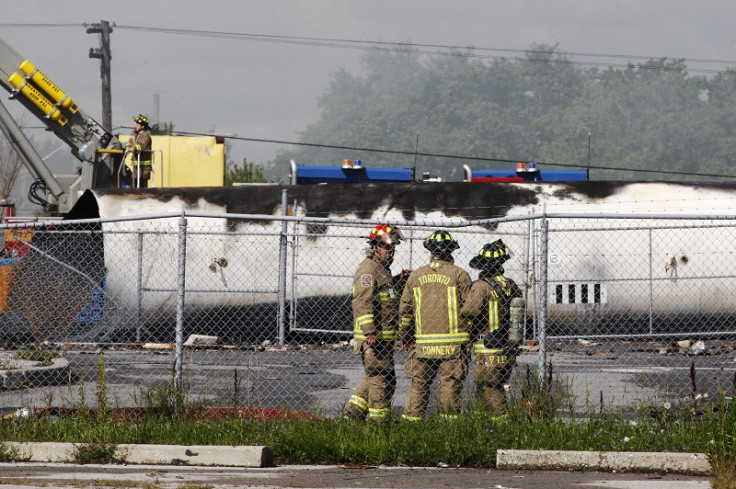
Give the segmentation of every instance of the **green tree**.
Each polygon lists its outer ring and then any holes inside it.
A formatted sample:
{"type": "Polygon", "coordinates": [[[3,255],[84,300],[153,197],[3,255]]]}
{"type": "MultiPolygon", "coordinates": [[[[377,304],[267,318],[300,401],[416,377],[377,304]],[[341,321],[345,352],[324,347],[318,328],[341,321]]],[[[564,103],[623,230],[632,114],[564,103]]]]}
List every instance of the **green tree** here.
{"type": "Polygon", "coordinates": [[[154,124],[150,127],[150,131],[152,135],[165,135],[169,136],[173,135],[174,127],[173,122],[164,122],[162,123],[158,123],[154,124]]]}
{"type": "MultiPolygon", "coordinates": [[[[276,164],[285,168],[290,158],[303,164],[337,165],[345,158],[360,159],[368,166],[413,167],[415,162],[414,149],[421,153],[463,155],[473,158],[495,156],[501,158],[535,157],[536,143],[539,137],[534,120],[561,103],[569,104],[584,85],[584,74],[576,70],[554,46],[535,46],[528,63],[498,59],[489,63],[470,56],[472,50],[457,50],[450,56],[426,57],[413,50],[380,51],[370,52],[361,59],[364,75],[354,75],[342,69],[335,74],[328,90],[320,99],[321,118],[302,133],[301,141],[331,145],[394,150],[403,154],[310,147],[279,153],[276,164]]],[[[448,179],[461,178],[463,160],[438,156],[417,157],[417,175],[425,170],[448,179]]],[[[509,165],[499,162],[496,167],[509,165]]]]}
{"type": "Polygon", "coordinates": [[[267,181],[264,175],[264,169],[262,165],[248,162],[245,157],[241,165],[237,165],[232,163],[227,166],[225,177],[225,186],[231,186],[235,183],[266,183],[267,181]]]}
{"type": "Polygon", "coordinates": [[[426,56],[414,50],[372,51],[363,57],[360,75],[340,69],[319,101],[322,117],[303,131],[300,140],[311,145],[279,153],[271,166],[286,169],[290,158],[302,164],[338,166],[343,159],[360,159],[368,166],[417,167],[417,174],[427,171],[450,180],[460,180],[463,163],[475,168],[511,168],[514,161],[535,161],[553,169],[555,164],[585,168],[589,159],[593,179],[691,179],[695,177],[667,172],[694,173],[709,179],[711,174],[726,175],[733,172],[736,150],[736,83],[733,69],[709,78],[689,75],[684,60],[663,58],[604,70],[574,64],[556,45],[533,44],[523,58],[485,60],[472,56],[472,49],[456,51],[450,56],[426,56]],[[623,170],[599,170],[594,167],[619,168],[623,170]],[[331,145],[363,149],[336,149],[331,145]],[[414,156],[414,150],[428,155],[414,156]],[[641,172],[654,169],[661,173],[641,172]]]}

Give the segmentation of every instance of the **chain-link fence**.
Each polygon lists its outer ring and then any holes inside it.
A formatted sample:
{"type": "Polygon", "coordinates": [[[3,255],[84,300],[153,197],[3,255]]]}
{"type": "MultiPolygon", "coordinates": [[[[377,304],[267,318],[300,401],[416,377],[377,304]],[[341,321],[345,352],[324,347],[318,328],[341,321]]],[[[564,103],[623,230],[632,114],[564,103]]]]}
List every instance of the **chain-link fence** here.
{"type": "MultiPolygon", "coordinates": [[[[391,345],[381,350],[396,361],[395,379],[372,366],[370,355],[355,355],[352,341],[355,325],[351,296],[355,288],[376,286],[378,272],[355,273],[366,254],[366,238],[375,221],[357,219],[223,214],[150,215],[143,219],[32,222],[5,226],[5,257],[0,262],[0,341],[0,408],[69,404],[93,386],[100,359],[104,359],[112,404],[131,407],[157,387],[174,385],[194,401],[217,406],[287,407],[338,416],[351,400],[390,396],[392,381],[396,385],[392,403],[396,412],[429,394],[431,409],[438,403],[449,411],[447,396],[460,385],[464,402],[474,397],[478,380],[493,405],[506,383],[515,389],[511,372],[531,371],[541,379],[552,371],[559,382],[568,384],[578,406],[595,399],[608,405],[629,406],[642,402],[715,394],[720,387],[732,390],[736,265],[733,259],[736,228],[732,220],[638,216],[530,216],[478,221],[428,217],[421,221],[390,221],[402,230],[404,240],[394,248],[392,274],[414,269],[402,296],[403,283],[393,276],[383,295],[374,293],[371,325],[389,331],[403,325],[403,333],[381,340],[391,345]],[[437,267],[417,273],[431,261],[424,241],[438,229],[447,230],[460,247],[452,253],[455,265],[471,273],[472,291],[460,270],[437,267]],[[509,331],[512,298],[519,294],[527,302],[515,331],[509,331]],[[447,391],[420,383],[429,391],[409,394],[419,380],[436,376],[444,381],[447,391]],[[489,244],[500,239],[505,243],[508,261],[494,261],[489,244]],[[28,359],[37,348],[56,352],[42,361],[28,359]],[[509,292],[508,283],[492,283],[501,274],[518,285],[518,294],[509,292]],[[473,294],[482,299],[476,311],[462,310],[473,294]],[[379,383],[364,386],[364,364],[379,383]],[[443,364],[439,359],[448,353],[461,361],[443,364]],[[450,329],[445,332],[432,329],[438,321],[450,329]],[[392,306],[402,314],[390,317],[392,306]]],[[[435,249],[433,262],[448,260],[435,249]]]]}

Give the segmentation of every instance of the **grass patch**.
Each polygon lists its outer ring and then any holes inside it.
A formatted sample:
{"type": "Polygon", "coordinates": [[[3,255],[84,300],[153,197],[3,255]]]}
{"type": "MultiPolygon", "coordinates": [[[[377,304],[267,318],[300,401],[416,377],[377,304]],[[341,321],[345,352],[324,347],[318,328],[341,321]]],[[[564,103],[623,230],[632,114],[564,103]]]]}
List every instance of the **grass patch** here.
{"type": "Polygon", "coordinates": [[[428,419],[424,424],[397,420],[380,423],[366,423],[335,419],[302,419],[283,417],[270,420],[244,419],[221,420],[205,419],[196,420],[158,415],[141,415],[134,422],[61,413],[58,417],[37,417],[21,420],[0,422],[0,439],[22,441],[51,441],[79,443],[75,460],[81,463],[125,460],[115,449],[118,444],[211,445],[264,445],[273,447],[276,463],[348,463],[432,466],[442,463],[452,466],[479,467],[495,467],[496,450],[504,448],[523,449],[701,452],[711,454],[717,460],[736,459],[732,441],[736,430],[734,410],[726,402],[713,405],[696,418],[663,420],[642,409],[632,419],[620,414],[609,413],[576,421],[566,419],[530,418],[525,411],[514,410],[505,418],[493,418],[492,413],[479,409],[465,411],[457,420],[428,419]],[[90,442],[104,439],[104,444],[90,442]]]}
{"type": "Polygon", "coordinates": [[[16,478],[10,478],[0,477],[0,485],[14,486],[19,487],[27,486],[42,487],[48,487],[48,482],[44,481],[32,480],[16,478]]]}
{"type": "Polygon", "coordinates": [[[727,457],[722,455],[711,455],[710,458],[711,465],[713,472],[713,476],[711,482],[712,489],[732,489],[736,488],[736,460],[731,456],[727,457]]]}
{"type": "Polygon", "coordinates": [[[4,443],[0,443],[0,462],[12,462],[21,461],[24,459],[21,455],[20,450],[16,447],[11,447],[4,443]]]}
{"type": "Polygon", "coordinates": [[[19,359],[24,360],[38,362],[38,366],[51,366],[55,358],[61,357],[61,353],[55,350],[40,348],[28,348],[24,349],[20,349],[15,352],[15,356],[19,359]]]}
{"type": "Polygon", "coordinates": [[[134,481],[100,479],[94,479],[96,480],[84,481],[75,481],[69,484],[71,486],[83,488],[89,487],[98,488],[129,488],[152,489],[159,489],[161,486],[157,483],[141,483],[134,481]]]}
{"type": "MultiPolygon", "coordinates": [[[[96,479],[87,483],[85,482],[77,483],[82,485],[79,487],[91,487],[89,486],[98,487],[136,488],[139,487],[138,482],[132,481],[118,480],[96,479]]],[[[152,487],[158,487],[157,485],[152,487]]]]}
{"type": "Polygon", "coordinates": [[[84,443],[82,444],[74,445],[74,449],[70,455],[70,460],[75,463],[82,464],[96,464],[125,463],[126,454],[119,453],[117,445],[108,443],[84,443]]]}
{"type": "MultiPolygon", "coordinates": [[[[46,409],[47,415],[0,420],[0,440],[33,442],[52,441],[76,444],[71,458],[78,463],[123,463],[127,455],[118,451],[119,444],[208,445],[255,445],[272,447],[276,464],[352,464],[475,467],[495,467],[497,449],[660,452],[701,452],[709,455],[714,474],[714,488],[736,488],[736,408],[724,391],[715,400],[696,394],[672,403],[667,401],[625,412],[605,408],[602,397],[598,406],[587,403],[586,413],[576,412],[567,387],[553,381],[552,374],[540,380],[528,370],[518,379],[510,400],[510,411],[505,415],[470,405],[454,420],[430,417],[425,422],[410,422],[397,419],[380,422],[362,422],[297,415],[286,410],[247,408],[240,409],[208,408],[187,398],[185,391],[166,384],[140,393],[132,416],[120,415],[120,409],[109,406],[105,360],[101,355],[97,363],[96,410],[87,409],[82,380],[78,403],[71,408],[46,409]]],[[[0,443],[0,461],[16,460],[19,455],[0,443]]]]}

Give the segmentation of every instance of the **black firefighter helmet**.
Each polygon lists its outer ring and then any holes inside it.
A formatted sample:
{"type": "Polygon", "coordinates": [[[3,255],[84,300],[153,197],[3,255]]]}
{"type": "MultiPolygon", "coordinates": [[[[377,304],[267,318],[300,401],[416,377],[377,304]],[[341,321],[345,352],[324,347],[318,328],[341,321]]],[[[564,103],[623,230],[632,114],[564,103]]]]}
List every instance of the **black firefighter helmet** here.
{"type": "Polygon", "coordinates": [[[487,270],[497,266],[501,265],[509,259],[509,250],[500,238],[494,242],[485,244],[479,251],[477,255],[471,259],[469,266],[474,269],[487,270]]]}
{"type": "Polygon", "coordinates": [[[141,114],[139,114],[133,117],[133,121],[137,124],[139,124],[145,127],[149,127],[149,121],[147,117],[141,114]]]}
{"type": "Polygon", "coordinates": [[[423,244],[425,248],[435,255],[444,255],[453,253],[453,252],[461,247],[458,243],[448,231],[444,230],[437,230],[425,239],[423,244]]]}

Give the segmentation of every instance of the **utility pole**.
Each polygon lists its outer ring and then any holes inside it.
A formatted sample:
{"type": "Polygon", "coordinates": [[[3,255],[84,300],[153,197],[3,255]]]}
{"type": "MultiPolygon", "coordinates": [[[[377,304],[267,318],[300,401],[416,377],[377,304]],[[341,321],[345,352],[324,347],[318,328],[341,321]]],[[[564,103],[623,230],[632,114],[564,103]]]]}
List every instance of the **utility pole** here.
{"type": "Polygon", "coordinates": [[[89,53],[89,58],[96,58],[100,59],[100,67],[102,86],[102,126],[109,131],[112,130],[111,97],[111,67],[110,34],[113,30],[109,22],[104,20],[99,23],[90,24],[85,31],[89,34],[95,33],[100,35],[100,48],[90,48],[89,53]]]}

